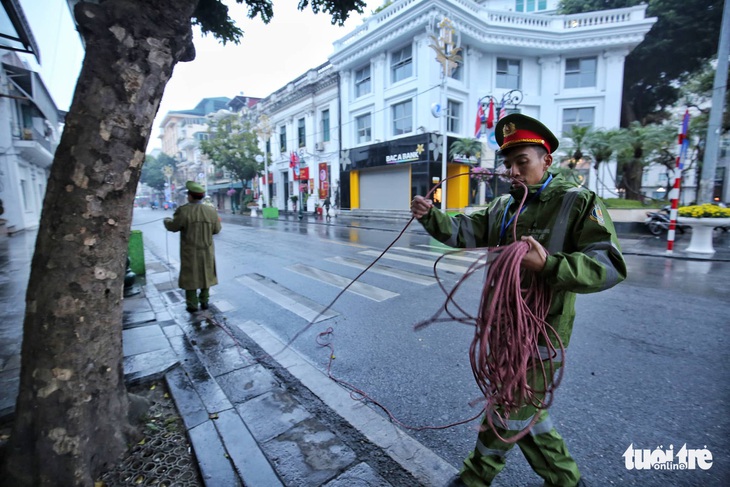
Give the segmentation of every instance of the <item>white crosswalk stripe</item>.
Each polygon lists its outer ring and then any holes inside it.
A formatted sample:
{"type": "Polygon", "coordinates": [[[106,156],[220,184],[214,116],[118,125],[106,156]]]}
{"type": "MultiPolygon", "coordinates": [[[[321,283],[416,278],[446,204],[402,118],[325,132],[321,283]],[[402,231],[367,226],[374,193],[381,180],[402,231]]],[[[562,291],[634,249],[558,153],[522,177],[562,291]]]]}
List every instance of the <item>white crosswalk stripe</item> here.
{"type": "Polygon", "coordinates": [[[277,283],[266,277],[259,274],[254,273],[238,277],[237,281],[278,305],[291,312],[310,322],[321,313],[315,322],[323,321],[337,316],[340,314],[330,309],[323,313],[325,307],[277,283]]]}
{"type": "MultiPolygon", "coordinates": [[[[379,264],[376,264],[368,269],[367,273],[375,273],[422,285],[431,285],[437,282],[434,277],[420,274],[379,264]]],[[[335,263],[363,270],[370,264],[356,259],[338,256],[329,258],[325,260],[335,263]]]]}
{"type": "Polygon", "coordinates": [[[359,295],[377,302],[381,302],[399,295],[399,294],[367,284],[358,281],[351,284],[352,279],[345,277],[303,264],[295,264],[286,268],[301,275],[315,279],[338,288],[343,289],[350,284],[348,291],[359,295]]]}
{"type": "MultiPolygon", "coordinates": [[[[415,265],[432,268],[435,261],[438,256],[434,253],[432,259],[419,258],[393,253],[395,252],[388,252],[381,258],[415,265]]],[[[451,272],[459,274],[465,274],[468,270],[468,266],[446,263],[441,261],[438,266],[438,270],[451,272]]],[[[358,253],[370,257],[375,257],[380,256],[381,252],[370,250],[366,250],[358,253]]]]}

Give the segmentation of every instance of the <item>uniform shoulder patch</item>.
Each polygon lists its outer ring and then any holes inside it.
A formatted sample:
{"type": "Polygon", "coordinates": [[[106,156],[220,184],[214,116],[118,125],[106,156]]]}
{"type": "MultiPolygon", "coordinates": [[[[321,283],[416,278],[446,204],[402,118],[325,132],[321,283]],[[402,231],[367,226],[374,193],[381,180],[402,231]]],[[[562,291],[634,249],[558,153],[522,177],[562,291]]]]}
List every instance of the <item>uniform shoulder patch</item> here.
{"type": "Polygon", "coordinates": [[[601,208],[597,205],[594,205],[589,217],[592,220],[598,223],[599,225],[604,226],[605,224],[604,216],[603,216],[601,208]]]}

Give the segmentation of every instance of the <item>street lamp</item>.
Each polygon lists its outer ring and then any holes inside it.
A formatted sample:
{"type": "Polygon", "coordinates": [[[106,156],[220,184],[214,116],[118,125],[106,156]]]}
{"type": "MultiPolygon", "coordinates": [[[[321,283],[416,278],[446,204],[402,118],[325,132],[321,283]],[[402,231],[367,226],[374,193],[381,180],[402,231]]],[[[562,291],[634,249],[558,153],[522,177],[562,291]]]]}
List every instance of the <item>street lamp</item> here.
{"type": "MultiPolygon", "coordinates": [[[[513,89],[503,94],[500,100],[497,102],[497,98],[491,95],[485,95],[478,100],[478,106],[481,106],[484,113],[488,113],[488,104],[491,103],[498,106],[497,120],[503,117],[503,111],[507,105],[513,105],[513,109],[516,109],[523,99],[523,93],[518,89],[513,89]]],[[[496,139],[492,140],[494,130],[487,130],[487,146],[496,152],[499,148],[496,139]]],[[[496,197],[497,191],[497,177],[493,175],[494,187],[493,193],[496,197]]],[[[493,169],[496,172],[496,160],[493,169]]]]}
{"type": "Polygon", "coordinates": [[[441,105],[438,116],[441,116],[442,150],[441,200],[441,209],[446,211],[447,207],[447,190],[446,179],[448,174],[447,169],[447,110],[446,85],[447,79],[458,66],[458,64],[462,59],[460,55],[461,48],[456,46],[455,39],[455,30],[452,23],[448,18],[444,17],[442,21],[438,24],[439,30],[439,38],[431,35],[432,43],[430,46],[436,53],[436,59],[441,65],[441,86],[440,101],[441,105]]]}
{"type": "Polygon", "coordinates": [[[272,129],[267,115],[263,114],[259,117],[259,122],[255,129],[256,134],[263,139],[264,145],[264,159],[265,173],[264,177],[265,195],[266,196],[264,204],[271,206],[269,197],[269,193],[268,166],[267,161],[268,157],[267,152],[267,144],[272,132],[272,129]]]}

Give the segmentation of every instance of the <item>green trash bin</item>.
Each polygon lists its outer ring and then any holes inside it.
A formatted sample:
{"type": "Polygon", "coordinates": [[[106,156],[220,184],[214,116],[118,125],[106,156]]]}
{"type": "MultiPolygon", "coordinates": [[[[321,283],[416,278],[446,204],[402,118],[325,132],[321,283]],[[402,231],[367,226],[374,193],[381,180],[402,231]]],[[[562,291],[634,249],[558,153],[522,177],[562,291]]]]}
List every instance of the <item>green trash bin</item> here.
{"type": "Polygon", "coordinates": [[[130,260],[130,267],[133,272],[139,276],[146,275],[144,254],[143,235],[141,230],[132,230],[130,236],[128,250],[128,256],[130,260]]]}

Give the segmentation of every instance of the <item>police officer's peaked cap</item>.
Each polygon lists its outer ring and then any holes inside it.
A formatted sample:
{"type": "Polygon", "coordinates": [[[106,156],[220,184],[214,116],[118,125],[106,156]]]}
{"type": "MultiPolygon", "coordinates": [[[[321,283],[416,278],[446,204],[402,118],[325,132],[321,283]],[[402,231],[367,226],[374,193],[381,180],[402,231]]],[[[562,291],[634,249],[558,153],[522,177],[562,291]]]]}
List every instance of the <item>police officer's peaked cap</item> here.
{"type": "Polygon", "coordinates": [[[199,194],[204,194],[205,190],[202,185],[193,181],[187,181],[186,184],[186,188],[190,193],[199,194]]]}
{"type": "Polygon", "coordinates": [[[558,140],[552,132],[543,124],[539,121],[523,114],[512,113],[499,120],[495,128],[495,136],[501,152],[514,147],[529,145],[541,145],[551,154],[556,150],[559,144],[558,140]]]}

